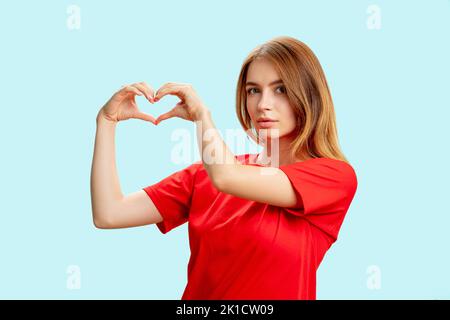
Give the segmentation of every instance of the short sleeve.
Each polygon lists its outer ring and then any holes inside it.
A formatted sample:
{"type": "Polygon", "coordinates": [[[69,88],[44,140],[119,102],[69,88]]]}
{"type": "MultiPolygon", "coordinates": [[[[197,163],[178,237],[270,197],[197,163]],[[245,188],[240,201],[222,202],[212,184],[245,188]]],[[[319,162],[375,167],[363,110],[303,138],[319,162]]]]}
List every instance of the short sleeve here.
{"type": "Polygon", "coordinates": [[[189,166],[172,174],[155,184],[148,186],[143,189],[151,199],[164,220],[156,225],[163,234],[164,234],[188,221],[190,207],[197,169],[201,166],[201,162],[197,161],[189,166]]]}
{"type": "Polygon", "coordinates": [[[313,223],[324,231],[337,238],[337,234],[346,213],[352,201],[357,188],[357,178],[352,166],[343,161],[327,158],[317,158],[279,167],[288,177],[297,195],[303,204],[301,208],[283,208],[287,212],[296,215],[306,217],[313,223]]]}

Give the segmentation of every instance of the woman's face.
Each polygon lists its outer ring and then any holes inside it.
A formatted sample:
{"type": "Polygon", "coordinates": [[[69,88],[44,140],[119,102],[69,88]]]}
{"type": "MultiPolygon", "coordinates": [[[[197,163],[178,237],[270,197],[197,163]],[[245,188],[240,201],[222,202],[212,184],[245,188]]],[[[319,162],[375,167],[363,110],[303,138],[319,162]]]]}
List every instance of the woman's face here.
{"type": "Polygon", "coordinates": [[[280,79],[276,70],[273,65],[269,60],[263,58],[259,58],[251,62],[248,70],[246,86],[247,96],[246,104],[253,126],[260,135],[262,134],[268,137],[277,137],[281,138],[293,132],[296,127],[296,117],[287,97],[286,89],[280,79]],[[263,121],[265,117],[274,121],[263,121]],[[279,129],[278,133],[273,129],[279,129]]]}

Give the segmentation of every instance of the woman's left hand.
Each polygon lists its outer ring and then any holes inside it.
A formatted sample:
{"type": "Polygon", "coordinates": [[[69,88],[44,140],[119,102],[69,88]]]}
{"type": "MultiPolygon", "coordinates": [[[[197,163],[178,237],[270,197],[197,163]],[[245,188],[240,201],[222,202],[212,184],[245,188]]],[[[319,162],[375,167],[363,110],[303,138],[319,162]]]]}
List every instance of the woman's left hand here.
{"type": "Polygon", "coordinates": [[[166,95],[174,95],[180,98],[181,101],[170,111],[159,116],[156,120],[156,124],[164,120],[174,117],[178,117],[186,120],[193,121],[201,120],[203,114],[208,111],[207,107],[202,102],[191,84],[177,83],[170,83],[170,82],[163,85],[156,93],[153,100],[156,102],[166,95]]]}

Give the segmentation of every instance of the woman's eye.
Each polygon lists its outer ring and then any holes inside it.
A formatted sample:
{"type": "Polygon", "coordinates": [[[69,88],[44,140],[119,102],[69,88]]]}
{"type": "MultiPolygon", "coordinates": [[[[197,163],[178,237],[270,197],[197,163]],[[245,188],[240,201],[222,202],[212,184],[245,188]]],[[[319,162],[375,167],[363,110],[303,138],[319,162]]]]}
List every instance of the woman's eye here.
{"type": "Polygon", "coordinates": [[[282,92],[281,90],[282,93],[286,93],[286,88],[284,86],[280,86],[276,89],[278,89],[282,88],[282,92]]]}
{"type": "Polygon", "coordinates": [[[249,94],[252,94],[252,90],[256,90],[256,88],[251,88],[247,90],[248,95],[249,94]]]}

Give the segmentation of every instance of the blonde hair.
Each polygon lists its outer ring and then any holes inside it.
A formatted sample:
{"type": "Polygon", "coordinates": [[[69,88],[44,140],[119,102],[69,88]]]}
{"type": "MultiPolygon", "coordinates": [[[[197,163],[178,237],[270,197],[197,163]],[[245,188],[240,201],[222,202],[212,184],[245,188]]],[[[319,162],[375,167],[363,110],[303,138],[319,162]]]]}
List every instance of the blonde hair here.
{"type": "Polygon", "coordinates": [[[340,149],[338,139],[335,113],[330,91],[324,73],[319,61],[310,48],[302,42],[292,37],[283,36],[274,38],[252,50],[243,63],[238,80],[236,96],[236,110],[239,121],[244,130],[249,134],[254,141],[258,142],[256,130],[253,126],[246,107],[247,93],[245,87],[249,65],[258,58],[265,58],[272,62],[285,86],[288,99],[293,107],[297,119],[296,134],[290,145],[291,155],[296,159],[305,155],[314,158],[326,157],[348,162],[346,158],[340,149]]]}

